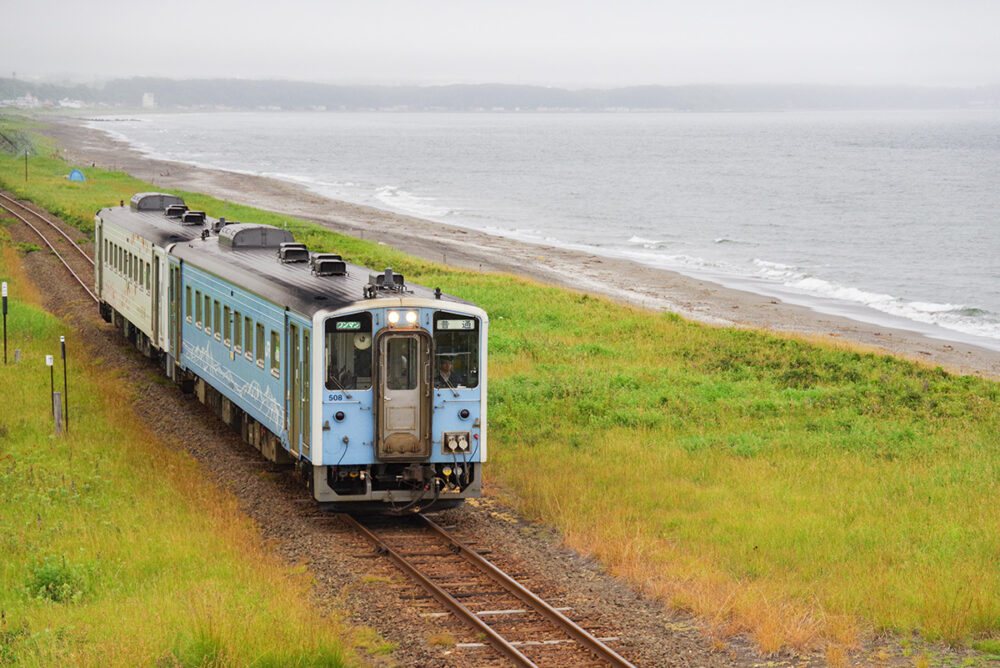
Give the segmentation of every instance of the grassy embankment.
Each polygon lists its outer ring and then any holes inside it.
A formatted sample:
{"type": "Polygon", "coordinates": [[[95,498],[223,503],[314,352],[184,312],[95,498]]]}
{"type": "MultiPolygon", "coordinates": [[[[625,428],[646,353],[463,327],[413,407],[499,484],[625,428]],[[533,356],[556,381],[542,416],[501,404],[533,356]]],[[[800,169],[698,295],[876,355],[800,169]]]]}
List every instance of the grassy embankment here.
{"type": "Polygon", "coordinates": [[[167,446],[134,419],[134,389],[121,386],[119,374],[71,354],[83,348],[72,331],[37,306],[39,299],[19,271],[18,251],[11,243],[6,226],[14,221],[0,217],[0,276],[10,287],[8,330],[9,365],[0,370],[0,577],[0,665],[37,666],[343,666],[357,664],[352,646],[371,642],[373,637],[323,613],[310,602],[310,583],[301,570],[286,567],[265,550],[252,522],[240,512],[234,498],[216,488],[189,457],[167,446]],[[54,436],[45,354],[59,355],[59,335],[66,335],[70,354],[71,435],[54,436]],[[13,365],[15,347],[23,352],[21,364],[13,365]]]}
{"type": "MultiPolygon", "coordinates": [[[[594,555],[650,593],[708,619],[720,635],[750,632],[765,651],[828,644],[833,661],[867,629],[891,630],[1000,652],[1000,519],[999,384],[862,351],[835,348],[759,333],[707,327],[669,315],[650,313],[506,275],[465,272],[422,261],[378,245],[318,230],[315,226],[190,193],[181,193],[193,207],[232,219],[288,225],[298,239],[376,268],[391,265],[412,280],[476,301],[491,314],[490,410],[491,462],[487,475],[502,480],[523,512],[557,526],[571,545],[594,555]]],[[[61,179],[71,166],[39,157],[30,189],[22,189],[24,165],[9,157],[0,160],[0,181],[85,227],[95,209],[150,187],[123,175],[85,168],[88,184],[70,184],[61,179]]]]}

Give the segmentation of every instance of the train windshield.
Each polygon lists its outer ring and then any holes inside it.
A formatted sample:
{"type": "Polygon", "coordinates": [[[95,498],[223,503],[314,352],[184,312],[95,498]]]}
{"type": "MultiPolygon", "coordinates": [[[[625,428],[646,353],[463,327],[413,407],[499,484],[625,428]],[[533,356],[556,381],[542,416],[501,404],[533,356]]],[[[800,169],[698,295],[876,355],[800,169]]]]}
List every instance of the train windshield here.
{"type": "Polygon", "coordinates": [[[479,385],[479,320],[472,316],[439,311],[434,315],[434,354],[435,358],[434,387],[473,388],[479,385]]]}
{"type": "Polygon", "coordinates": [[[325,340],[326,388],[330,390],[363,390],[370,389],[372,385],[372,317],[370,313],[359,313],[351,315],[328,319],[325,325],[325,340]]]}

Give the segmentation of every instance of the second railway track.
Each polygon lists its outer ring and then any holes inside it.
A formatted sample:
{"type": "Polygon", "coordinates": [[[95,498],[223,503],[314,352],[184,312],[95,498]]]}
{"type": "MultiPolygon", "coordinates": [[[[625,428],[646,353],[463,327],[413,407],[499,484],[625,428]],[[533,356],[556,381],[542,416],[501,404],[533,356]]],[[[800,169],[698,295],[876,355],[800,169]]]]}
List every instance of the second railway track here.
{"type": "MultiPolygon", "coordinates": [[[[98,301],[90,286],[93,274],[94,261],[90,254],[72,239],[64,228],[64,224],[53,221],[50,217],[39,212],[4,193],[0,193],[0,207],[34,231],[42,241],[59,260],[76,281],[94,301],[98,301]],[[57,249],[55,243],[64,243],[70,247],[65,255],[57,249]],[[51,235],[58,235],[54,244],[51,235]]],[[[63,250],[67,250],[64,245],[63,250]]]]}

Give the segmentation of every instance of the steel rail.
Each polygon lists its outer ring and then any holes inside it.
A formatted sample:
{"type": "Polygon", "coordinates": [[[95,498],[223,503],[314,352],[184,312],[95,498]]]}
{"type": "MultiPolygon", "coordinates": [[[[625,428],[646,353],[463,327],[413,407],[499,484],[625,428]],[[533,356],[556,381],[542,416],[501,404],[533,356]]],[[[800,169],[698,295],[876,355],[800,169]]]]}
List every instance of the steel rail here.
{"type": "MultiPolygon", "coordinates": [[[[3,193],[0,193],[0,199],[5,200],[13,205],[22,209],[43,220],[47,223],[69,242],[85,259],[93,265],[95,261],[76,242],[59,227],[42,214],[19,202],[3,193]]],[[[8,211],[13,213],[11,209],[1,204],[0,206],[8,211]]]]}
{"type": "Polygon", "coordinates": [[[376,545],[380,551],[389,556],[397,566],[413,578],[436,599],[460,618],[476,628],[495,649],[518,665],[530,668],[538,668],[535,664],[470,610],[441,588],[422,572],[370,530],[350,515],[345,514],[341,516],[355,529],[376,545]]]}
{"type": "MultiPolygon", "coordinates": [[[[35,232],[62,263],[74,278],[95,302],[99,302],[98,298],[94,294],[87,285],[71,267],[68,263],[49,241],[39,229],[25,218],[5,204],[0,203],[0,207],[7,211],[29,227],[35,232]]],[[[88,256],[88,260],[92,261],[88,256]]]]}
{"type": "Polygon", "coordinates": [[[608,647],[594,636],[566,617],[487,560],[453,536],[440,526],[424,515],[417,514],[425,525],[450,543],[462,557],[496,581],[508,591],[534,610],[555,624],[577,642],[587,648],[601,659],[616,667],[627,668],[635,668],[632,664],[608,647]]]}

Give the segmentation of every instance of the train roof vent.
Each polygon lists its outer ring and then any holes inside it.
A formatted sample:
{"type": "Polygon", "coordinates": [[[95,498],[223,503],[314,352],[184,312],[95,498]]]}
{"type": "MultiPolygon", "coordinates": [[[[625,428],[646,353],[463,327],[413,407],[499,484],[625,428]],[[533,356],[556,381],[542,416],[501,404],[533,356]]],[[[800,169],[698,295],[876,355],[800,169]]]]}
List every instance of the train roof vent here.
{"type": "Polygon", "coordinates": [[[172,218],[180,218],[183,214],[189,208],[184,204],[173,204],[166,207],[165,212],[165,216],[172,218]]]}
{"type": "Polygon", "coordinates": [[[377,296],[381,293],[388,292],[394,293],[413,292],[406,288],[403,275],[396,273],[390,268],[386,268],[384,274],[374,275],[370,275],[368,284],[364,287],[363,291],[366,298],[372,298],[377,296]]]}
{"type": "Polygon", "coordinates": [[[343,260],[322,258],[312,261],[312,274],[319,276],[345,275],[347,273],[346,264],[343,260]]]}
{"type": "Polygon", "coordinates": [[[163,193],[148,192],[134,194],[130,200],[130,208],[134,211],[164,211],[168,206],[177,205],[184,205],[183,199],[174,195],[163,193]]]}
{"type": "Polygon", "coordinates": [[[197,211],[187,210],[181,216],[181,225],[201,225],[205,223],[206,217],[206,213],[203,211],[197,211]]]}
{"type": "Polygon", "coordinates": [[[284,242],[280,244],[278,251],[278,258],[281,263],[286,263],[308,262],[310,254],[304,244],[296,242],[284,242]]]}
{"type": "Polygon", "coordinates": [[[338,254],[328,253],[314,253],[310,258],[309,263],[311,268],[315,266],[318,261],[327,260],[335,260],[339,261],[344,259],[338,254]]]}
{"type": "Polygon", "coordinates": [[[280,248],[280,244],[294,241],[294,237],[289,231],[266,225],[244,223],[237,225],[227,225],[220,230],[218,235],[220,244],[234,249],[241,248],[280,248]]]}

